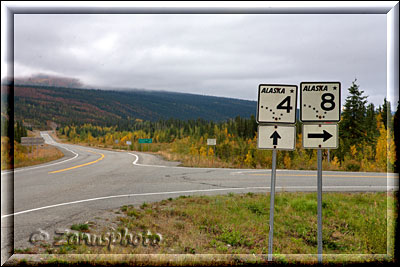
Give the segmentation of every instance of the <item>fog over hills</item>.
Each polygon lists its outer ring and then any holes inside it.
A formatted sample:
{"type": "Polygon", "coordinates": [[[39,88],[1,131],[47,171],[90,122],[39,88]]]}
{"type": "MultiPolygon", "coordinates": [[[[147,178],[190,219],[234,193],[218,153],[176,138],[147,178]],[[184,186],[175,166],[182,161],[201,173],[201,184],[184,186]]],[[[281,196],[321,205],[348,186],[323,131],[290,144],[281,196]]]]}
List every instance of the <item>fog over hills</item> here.
{"type": "Polygon", "coordinates": [[[200,118],[206,120],[221,121],[237,117],[249,117],[256,114],[257,101],[252,101],[221,97],[140,89],[132,89],[122,88],[118,90],[109,88],[86,88],[79,80],[71,78],[53,77],[46,75],[38,75],[30,78],[15,79],[14,94],[14,111],[16,120],[23,120],[35,124],[45,121],[53,121],[58,124],[83,123],[88,123],[104,125],[111,124],[121,120],[148,120],[153,121],[171,118],[185,120],[200,118]]]}

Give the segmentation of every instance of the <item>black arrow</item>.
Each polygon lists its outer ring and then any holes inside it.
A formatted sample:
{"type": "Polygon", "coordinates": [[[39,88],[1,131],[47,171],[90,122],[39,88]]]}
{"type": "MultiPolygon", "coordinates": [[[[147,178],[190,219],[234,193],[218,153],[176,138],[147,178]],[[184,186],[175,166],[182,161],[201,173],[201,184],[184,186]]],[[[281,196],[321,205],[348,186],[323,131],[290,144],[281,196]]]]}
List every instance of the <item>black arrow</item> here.
{"type": "Polygon", "coordinates": [[[308,134],[308,138],[323,138],[323,142],[324,142],[332,137],[333,136],[329,133],[327,131],[323,130],[323,133],[310,133],[308,134]]]}
{"type": "Polygon", "coordinates": [[[273,138],[273,145],[277,145],[278,141],[278,138],[281,139],[280,135],[275,131],[274,132],[270,137],[271,138],[273,138]]]}

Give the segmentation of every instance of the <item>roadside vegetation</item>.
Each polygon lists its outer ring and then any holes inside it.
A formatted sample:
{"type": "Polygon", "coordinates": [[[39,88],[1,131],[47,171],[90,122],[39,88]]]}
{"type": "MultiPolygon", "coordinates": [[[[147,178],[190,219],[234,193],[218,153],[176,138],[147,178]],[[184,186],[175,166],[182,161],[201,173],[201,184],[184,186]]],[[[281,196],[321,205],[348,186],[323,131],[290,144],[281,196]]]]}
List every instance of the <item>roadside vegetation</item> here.
{"type": "MultiPolygon", "coordinates": [[[[267,254],[268,242],[269,202],[269,194],[230,194],[215,196],[184,196],[155,203],[148,203],[136,206],[126,205],[115,211],[116,216],[117,232],[127,229],[129,233],[160,234],[162,238],[156,245],[123,245],[116,243],[110,251],[109,247],[88,245],[83,241],[79,244],[65,244],[60,247],[49,247],[42,244],[46,249],[43,253],[57,254],[61,253],[74,254],[214,254],[267,254]]],[[[391,193],[324,193],[323,200],[323,254],[388,254],[393,257],[395,221],[397,217],[397,197],[391,193]]],[[[309,254],[317,254],[317,193],[281,192],[276,194],[275,205],[274,236],[274,253],[278,256],[284,254],[304,254],[304,259],[312,258],[309,254]]],[[[80,229],[87,233],[105,234],[99,230],[94,223],[90,226],[74,225],[75,230],[80,229]]],[[[18,253],[24,253],[23,249],[18,253]]]]}
{"type": "MultiPolygon", "coordinates": [[[[61,139],[77,144],[107,148],[156,152],[169,160],[180,161],[185,166],[209,167],[260,168],[271,168],[272,160],[272,152],[267,150],[257,150],[257,124],[253,115],[249,120],[238,117],[229,121],[216,123],[199,119],[195,121],[187,121],[173,120],[154,122],[137,120],[135,124],[121,124],[105,127],[90,124],[76,125],[69,125],[59,128],[58,134],[61,139]],[[153,144],[138,144],[139,138],[152,138],[153,144]],[[207,146],[207,138],[217,139],[217,146],[207,146]],[[126,141],[131,141],[131,145],[127,146],[126,141]]],[[[385,98],[383,105],[376,108],[372,103],[367,105],[366,97],[354,81],[349,89],[349,95],[345,102],[339,126],[340,135],[338,149],[329,150],[329,162],[327,149],[323,151],[324,163],[323,170],[393,172],[396,160],[393,122],[398,119],[398,115],[392,116],[390,104],[385,98]]],[[[296,149],[292,151],[279,151],[277,161],[278,168],[285,169],[314,170],[317,166],[317,150],[307,149],[302,148],[301,124],[296,122],[297,136],[296,149]]]]}
{"type": "MultiPolygon", "coordinates": [[[[102,148],[142,151],[158,153],[168,160],[180,161],[183,166],[202,167],[264,168],[271,168],[272,160],[272,152],[268,150],[257,150],[257,123],[254,116],[243,118],[238,116],[234,119],[217,122],[202,119],[192,120],[184,120],[174,119],[154,121],[145,121],[140,118],[114,121],[106,125],[83,123],[76,119],[76,123],[58,125],[57,134],[60,139],[66,142],[102,148]],[[140,138],[152,138],[152,144],[138,144],[140,138]],[[207,139],[216,139],[217,146],[207,146],[207,139]],[[131,141],[131,145],[127,145],[127,141],[131,141]]],[[[394,133],[398,131],[399,109],[398,104],[396,114],[392,115],[391,103],[384,99],[383,104],[378,107],[367,103],[367,97],[354,80],[352,86],[348,88],[349,96],[345,99],[339,126],[339,149],[323,150],[323,170],[382,172],[398,172],[400,167],[396,165],[396,145],[399,140],[394,133]]],[[[296,126],[297,138],[295,151],[279,151],[277,161],[277,168],[282,169],[315,170],[317,166],[317,155],[316,150],[302,148],[302,134],[301,123],[297,121],[296,126]]],[[[33,129],[20,118],[14,125],[14,134],[16,162],[16,167],[36,164],[57,158],[59,154],[55,151],[47,151],[46,154],[52,154],[45,158],[40,155],[37,159],[29,158],[26,150],[20,147],[21,137],[27,135],[27,129],[33,129]]],[[[2,169],[10,168],[8,155],[10,146],[6,137],[8,125],[7,112],[2,113],[2,169]]],[[[47,120],[48,126],[55,123],[47,120]]]]}
{"type": "MultiPolygon", "coordinates": [[[[28,147],[22,145],[16,141],[14,141],[14,168],[30,166],[44,163],[62,158],[64,155],[59,149],[53,146],[46,144],[42,146],[38,146],[28,147]]],[[[1,136],[1,169],[3,170],[12,169],[11,163],[11,159],[9,154],[10,148],[9,138],[5,136],[1,136]]]]}

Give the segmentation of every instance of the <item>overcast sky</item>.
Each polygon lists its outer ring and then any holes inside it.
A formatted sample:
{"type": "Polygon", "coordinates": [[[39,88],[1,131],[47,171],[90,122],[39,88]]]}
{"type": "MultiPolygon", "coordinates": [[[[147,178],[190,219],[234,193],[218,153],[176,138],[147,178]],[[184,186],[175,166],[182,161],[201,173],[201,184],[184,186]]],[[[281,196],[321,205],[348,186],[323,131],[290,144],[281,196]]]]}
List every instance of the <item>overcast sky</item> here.
{"type": "Polygon", "coordinates": [[[38,73],[53,74],[77,78],[87,85],[154,89],[256,100],[259,83],[298,84],[303,81],[340,81],[342,85],[342,104],[347,96],[347,89],[355,78],[370,102],[380,106],[387,95],[386,46],[387,42],[386,15],[339,15],[223,14],[212,15],[196,14],[157,14],[71,15],[65,14],[43,15],[32,15],[16,14],[14,23],[15,77],[26,76],[38,73]]]}

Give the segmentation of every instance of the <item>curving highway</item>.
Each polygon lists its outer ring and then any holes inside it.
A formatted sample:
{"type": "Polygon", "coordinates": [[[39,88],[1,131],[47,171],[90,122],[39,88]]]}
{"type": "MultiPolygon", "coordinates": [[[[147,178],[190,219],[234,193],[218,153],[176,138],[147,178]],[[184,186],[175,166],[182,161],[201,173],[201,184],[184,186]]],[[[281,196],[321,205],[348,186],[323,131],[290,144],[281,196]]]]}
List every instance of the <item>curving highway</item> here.
{"type": "MultiPolygon", "coordinates": [[[[245,192],[270,192],[270,170],[219,169],[213,168],[193,168],[177,167],[178,163],[165,161],[154,155],[136,152],[123,152],[104,150],[67,144],[61,144],[54,141],[47,132],[40,132],[46,143],[60,147],[65,155],[62,159],[50,163],[14,170],[14,175],[9,171],[2,172],[2,182],[14,182],[14,211],[10,205],[2,207],[2,232],[8,228],[14,218],[14,248],[24,248],[30,245],[29,238],[34,231],[41,229],[53,233],[56,228],[69,227],[74,223],[86,221],[107,211],[129,204],[136,205],[182,195],[240,193],[245,192]]],[[[349,192],[398,190],[398,178],[395,174],[347,172],[327,172],[323,173],[323,191],[344,191],[349,192]]],[[[316,191],[316,171],[277,170],[276,191],[316,191]]],[[[2,234],[2,262],[7,243],[7,236],[2,234]]],[[[2,191],[2,202],[6,193],[2,191]]]]}

